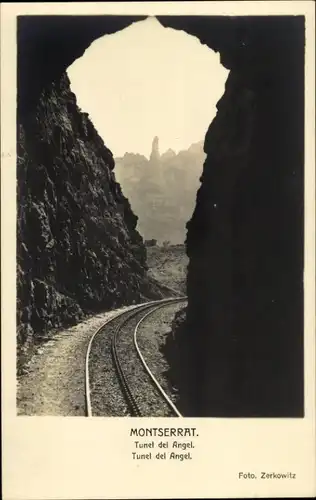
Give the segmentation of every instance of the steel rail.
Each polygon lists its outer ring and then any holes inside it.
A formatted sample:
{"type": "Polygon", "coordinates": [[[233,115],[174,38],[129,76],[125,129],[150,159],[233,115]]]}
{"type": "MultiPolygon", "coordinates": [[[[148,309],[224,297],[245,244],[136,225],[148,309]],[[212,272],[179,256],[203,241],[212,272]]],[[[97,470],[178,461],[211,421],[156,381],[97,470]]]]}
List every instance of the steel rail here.
{"type": "MultiPolygon", "coordinates": [[[[187,299],[186,298],[170,298],[147,302],[133,306],[130,306],[128,310],[121,311],[109,318],[95,331],[91,337],[86,351],[85,368],[85,404],[86,416],[89,417],[93,416],[91,400],[90,375],[89,374],[89,358],[93,342],[96,336],[108,325],[120,317],[128,314],[127,318],[117,328],[112,338],[112,346],[111,346],[114,363],[118,373],[119,378],[123,387],[127,387],[127,392],[131,393],[129,387],[119,362],[119,366],[115,363],[118,359],[116,351],[116,338],[123,325],[129,321],[133,317],[141,311],[156,304],[163,305],[187,299]],[[114,354],[113,351],[113,345],[114,347],[114,354]]],[[[132,398],[128,401],[133,408],[133,413],[138,413],[138,406],[133,403],[132,404],[133,396],[132,394],[132,398]]],[[[131,397],[126,395],[127,399],[131,397]]]]}
{"type": "MultiPolygon", "coordinates": [[[[163,307],[168,307],[166,306],[170,304],[161,304],[156,307],[145,314],[139,321],[136,326],[134,330],[134,343],[135,347],[143,366],[150,377],[153,383],[160,393],[168,405],[172,410],[178,417],[182,417],[182,414],[178,410],[174,404],[164,390],[148,366],[142,354],[137,341],[137,335],[139,327],[145,319],[159,309],[163,307]]],[[[178,299],[177,302],[179,302],[186,299],[178,299]]]]}

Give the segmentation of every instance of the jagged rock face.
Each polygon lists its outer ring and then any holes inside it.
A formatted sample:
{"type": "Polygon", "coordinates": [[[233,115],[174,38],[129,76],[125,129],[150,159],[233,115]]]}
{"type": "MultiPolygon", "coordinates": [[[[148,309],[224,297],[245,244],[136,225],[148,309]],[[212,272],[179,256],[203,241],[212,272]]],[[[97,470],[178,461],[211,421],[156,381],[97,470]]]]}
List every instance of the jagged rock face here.
{"type": "Polygon", "coordinates": [[[53,83],[43,91],[34,112],[18,127],[18,162],[17,166],[18,190],[17,265],[19,346],[25,349],[34,341],[34,335],[51,328],[76,322],[87,312],[110,308],[128,303],[141,301],[145,295],[160,296],[152,290],[146,277],[146,253],[141,236],[136,230],[137,219],[113,174],[114,161],[111,153],[106,147],[86,114],[79,111],[74,94],[70,90],[68,77],[65,73],[57,82],[53,83]]]}
{"type": "MultiPolygon", "coordinates": [[[[183,393],[188,413],[203,416],[303,416],[303,290],[304,126],[304,16],[234,17],[165,16],[158,19],[166,26],[184,30],[220,53],[222,64],[231,71],[224,95],[218,105],[218,114],[207,134],[204,147],[207,155],[195,210],[188,226],[187,249],[190,261],[188,272],[188,305],[186,319],[177,340],[183,393]]],[[[122,17],[111,19],[80,16],[80,19],[44,20],[39,24],[41,33],[36,32],[31,18],[25,19],[19,33],[20,60],[19,85],[19,108],[23,116],[29,114],[42,88],[49,82],[59,79],[65,69],[99,36],[116,31],[133,20],[122,17]],[[47,22],[51,29],[46,37],[47,22]]]]}

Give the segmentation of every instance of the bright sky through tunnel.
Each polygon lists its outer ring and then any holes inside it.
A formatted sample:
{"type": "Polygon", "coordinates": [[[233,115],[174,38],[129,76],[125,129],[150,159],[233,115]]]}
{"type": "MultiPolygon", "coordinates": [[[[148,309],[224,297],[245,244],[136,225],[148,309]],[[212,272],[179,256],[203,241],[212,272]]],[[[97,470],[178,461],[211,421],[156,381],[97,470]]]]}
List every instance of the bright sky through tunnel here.
{"type": "Polygon", "coordinates": [[[92,121],[108,147],[112,150],[114,156],[123,156],[125,152],[141,153],[148,157],[150,153],[153,137],[158,135],[161,153],[171,147],[175,151],[188,148],[192,143],[203,140],[209,125],[216,113],[216,104],[224,92],[224,87],[228,72],[220,63],[219,55],[200,43],[199,39],[181,31],[163,27],[156,18],[147,18],[146,20],[137,22],[118,32],[98,39],[67,70],[71,83],[71,87],[77,98],[78,104],[83,111],[88,112],[92,121]]]}

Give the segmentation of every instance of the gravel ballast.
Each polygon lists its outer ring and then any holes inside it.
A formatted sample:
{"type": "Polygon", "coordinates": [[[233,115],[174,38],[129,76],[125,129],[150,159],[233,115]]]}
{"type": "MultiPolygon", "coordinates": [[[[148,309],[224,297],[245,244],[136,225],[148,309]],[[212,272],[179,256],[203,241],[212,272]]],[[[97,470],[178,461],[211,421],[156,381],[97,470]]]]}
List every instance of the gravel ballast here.
{"type": "Polygon", "coordinates": [[[107,320],[122,311],[129,310],[130,306],[100,314],[80,323],[75,326],[56,333],[54,337],[41,345],[24,368],[24,373],[18,377],[17,392],[17,415],[76,416],[85,416],[85,362],[87,347],[92,336],[99,327],[107,320]]]}
{"type": "MultiPolygon", "coordinates": [[[[18,415],[82,416],[86,415],[85,381],[86,375],[86,356],[89,343],[92,338],[89,360],[90,397],[93,416],[130,416],[131,414],[122,391],[113,362],[111,348],[113,333],[131,313],[132,305],[95,316],[73,327],[59,332],[40,346],[24,368],[24,372],[18,379],[17,403],[18,415]],[[112,319],[103,329],[99,328],[110,319],[112,319]],[[127,313],[116,318],[122,311],[127,313]]],[[[151,309],[140,311],[123,325],[117,339],[117,352],[128,382],[143,416],[151,417],[174,416],[172,412],[142,366],[133,342],[134,329],[137,323],[151,309]]],[[[175,313],[184,303],[167,305],[150,314],[141,324],[138,331],[138,344],[147,364],[167,394],[176,400],[168,383],[166,375],[168,365],[160,348],[164,344],[166,336],[170,331],[170,326],[175,313]]]]}

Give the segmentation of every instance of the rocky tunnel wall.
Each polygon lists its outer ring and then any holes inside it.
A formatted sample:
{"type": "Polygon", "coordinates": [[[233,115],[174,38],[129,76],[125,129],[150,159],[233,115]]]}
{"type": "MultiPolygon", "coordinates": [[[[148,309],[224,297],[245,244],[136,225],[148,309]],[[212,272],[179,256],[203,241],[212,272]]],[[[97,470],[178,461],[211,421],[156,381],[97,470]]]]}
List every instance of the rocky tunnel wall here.
{"type": "MultiPolygon", "coordinates": [[[[165,26],[184,30],[220,53],[221,63],[230,70],[224,94],[217,105],[218,111],[206,135],[204,148],[207,155],[193,215],[189,222],[186,242],[189,261],[187,284],[188,304],[186,319],[176,334],[179,363],[176,379],[182,398],[183,411],[190,416],[303,416],[303,354],[304,144],[304,16],[236,17],[157,17],[165,26]]],[[[45,90],[65,86],[65,70],[96,38],[123,28],[139,18],[103,16],[52,17],[41,18],[20,18],[18,34],[18,121],[24,128],[31,130],[29,123],[45,90]]]]}

